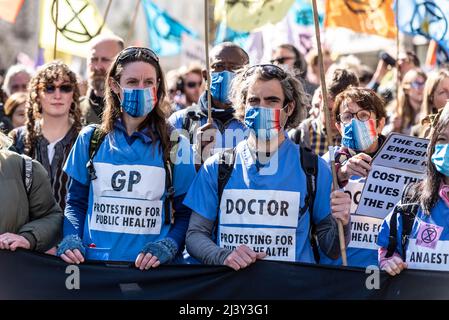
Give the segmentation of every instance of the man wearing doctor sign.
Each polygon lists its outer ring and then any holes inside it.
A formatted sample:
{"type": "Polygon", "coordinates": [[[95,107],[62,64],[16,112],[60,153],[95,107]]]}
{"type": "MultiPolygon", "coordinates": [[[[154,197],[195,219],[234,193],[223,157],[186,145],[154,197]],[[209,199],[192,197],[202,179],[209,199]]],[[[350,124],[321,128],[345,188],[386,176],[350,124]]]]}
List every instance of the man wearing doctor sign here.
{"type": "Polygon", "coordinates": [[[305,113],[307,101],[303,88],[293,75],[273,64],[250,66],[239,73],[232,85],[231,95],[236,114],[245,124],[250,132],[249,137],[233,148],[210,157],[199,171],[186,196],[184,204],[193,210],[186,238],[187,251],[204,264],[225,265],[236,270],[244,268],[260,259],[314,263],[317,257],[313,248],[319,245],[323,253],[335,259],[340,255],[337,223],[336,219],[340,219],[344,225],[345,239],[349,240],[349,217],[350,197],[341,191],[331,191],[332,176],[329,168],[321,158],[313,157],[314,165],[313,172],[303,170],[310,167],[310,154],[287,138],[285,130],[298,125],[305,113]]]}

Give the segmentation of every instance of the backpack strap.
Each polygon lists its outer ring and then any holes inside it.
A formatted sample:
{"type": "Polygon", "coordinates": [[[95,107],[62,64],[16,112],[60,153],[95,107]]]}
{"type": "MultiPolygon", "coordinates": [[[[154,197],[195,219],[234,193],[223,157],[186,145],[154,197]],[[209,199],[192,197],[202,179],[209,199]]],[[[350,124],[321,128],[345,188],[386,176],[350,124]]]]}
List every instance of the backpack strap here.
{"type": "Polygon", "coordinates": [[[307,195],[306,194],[304,207],[300,209],[300,217],[309,209],[309,217],[310,221],[309,226],[309,235],[314,256],[316,262],[318,263],[320,259],[316,237],[316,231],[315,225],[313,222],[313,211],[314,203],[316,195],[316,182],[318,174],[318,156],[311,151],[311,150],[300,145],[299,149],[300,153],[300,157],[301,165],[306,176],[307,195]]]}
{"type": "Polygon", "coordinates": [[[195,129],[193,124],[198,121],[200,121],[201,117],[205,114],[201,111],[199,105],[194,105],[192,106],[187,108],[186,111],[182,126],[183,127],[181,128],[189,133],[189,137],[188,137],[191,144],[193,143],[194,135],[194,134],[195,129]]]}
{"type": "Polygon", "coordinates": [[[226,185],[229,180],[233,170],[235,161],[236,151],[235,147],[221,151],[219,155],[218,174],[218,189],[217,187],[218,204],[217,213],[218,213],[220,205],[223,192],[226,185]]]}
{"type": "Polygon", "coordinates": [[[413,225],[416,216],[419,209],[419,203],[417,200],[418,195],[416,189],[417,183],[409,183],[405,188],[400,203],[396,205],[390,220],[389,241],[387,248],[386,258],[390,258],[396,252],[397,244],[397,225],[398,215],[399,213],[402,223],[401,244],[403,261],[405,261],[406,257],[406,248],[413,225]]]}
{"type": "Polygon", "coordinates": [[[86,166],[88,171],[88,173],[90,180],[95,180],[97,177],[95,173],[95,169],[93,165],[93,158],[94,158],[104,139],[107,133],[103,131],[99,125],[95,125],[95,128],[90,138],[89,147],[89,158],[88,162],[86,166]]]}
{"type": "Polygon", "coordinates": [[[26,156],[22,156],[22,178],[25,189],[28,196],[29,196],[31,190],[33,177],[33,173],[32,160],[30,157],[26,156]]]}

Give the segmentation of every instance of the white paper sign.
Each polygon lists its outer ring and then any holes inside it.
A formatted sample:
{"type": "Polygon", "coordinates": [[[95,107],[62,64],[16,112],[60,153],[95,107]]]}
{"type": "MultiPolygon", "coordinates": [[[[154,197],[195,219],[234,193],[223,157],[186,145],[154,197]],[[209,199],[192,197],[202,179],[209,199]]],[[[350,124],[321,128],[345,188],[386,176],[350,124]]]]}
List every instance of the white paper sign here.
{"type": "Polygon", "coordinates": [[[372,164],[403,170],[407,170],[415,172],[425,173],[426,169],[426,164],[427,148],[429,141],[425,139],[395,133],[391,133],[388,137],[381,149],[376,156],[372,164]]]}

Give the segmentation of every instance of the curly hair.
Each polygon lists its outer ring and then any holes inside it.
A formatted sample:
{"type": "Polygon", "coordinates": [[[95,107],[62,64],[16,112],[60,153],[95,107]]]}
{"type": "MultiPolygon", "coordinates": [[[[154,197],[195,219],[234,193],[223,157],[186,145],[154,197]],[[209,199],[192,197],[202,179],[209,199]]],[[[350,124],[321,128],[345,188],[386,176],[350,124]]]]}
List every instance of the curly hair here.
{"type": "Polygon", "coordinates": [[[264,66],[270,66],[272,65],[261,65],[259,66],[255,66],[247,67],[240,71],[232,81],[230,94],[233,105],[236,111],[235,116],[239,121],[244,121],[246,102],[249,87],[259,80],[268,81],[276,79],[280,82],[285,98],[284,105],[291,102],[294,102],[294,110],[291,116],[289,116],[284,129],[296,128],[305,117],[307,112],[307,108],[310,104],[309,98],[308,98],[300,81],[290,72],[273,65],[272,66],[278,68],[283,74],[276,75],[270,72],[264,71],[264,66]],[[249,69],[254,69],[256,70],[249,75],[247,75],[249,69]]]}
{"type": "Polygon", "coordinates": [[[42,106],[39,100],[39,94],[47,84],[51,84],[56,81],[68,78],[68,80],[73,87],[73,101],[68,115],[73,119],[73,125],[78,132],[82,126],[81,121],[80,100],[80,92],[78,86],[76,74],[64,63],[61,61],[54,61],[40,67],[35,76],[31,79],[29,88],[30,88],[26,105],[27,110],[26,131],[24,146],[25,146],[24,152],[31,157],[34,157],[35,148],[38,136],[42,133],[36,128],[36,120],[42,119],[42,106]]]}
{"type": "MultiPolygon", "coordinates": [[[[166,92],[166,87],[165,78],[157,57],[152,51],[149,55],[149,49],[141,47],[128,47],[117,55],[107,74],[106,79],[113,79],[120,84],[120,78],[123,71],[127,64],[134,62],[144,62],[153,66],[156,70],[158,84],[157,95],[157,102],[154,109],[139,126],[138,131],[148,126],[153,143],[160,139],[164,161],[165,163],[170,157],[170,151],[171,147],[170,138],[170,127],[167,121],[167,109],[165,100],[166,92]],[[156,132],[152,131],[155,127],[156,132]],[[134,54],[132,50],[135,50],[134,54]]],[[[103,115],[101,127],[104,132],[109,133],[113,130],[114,122],[121,117],[121,104],[117,95],[112,89],[109,81],[106,81],[105,88],[105,109],[103,115]]]]}

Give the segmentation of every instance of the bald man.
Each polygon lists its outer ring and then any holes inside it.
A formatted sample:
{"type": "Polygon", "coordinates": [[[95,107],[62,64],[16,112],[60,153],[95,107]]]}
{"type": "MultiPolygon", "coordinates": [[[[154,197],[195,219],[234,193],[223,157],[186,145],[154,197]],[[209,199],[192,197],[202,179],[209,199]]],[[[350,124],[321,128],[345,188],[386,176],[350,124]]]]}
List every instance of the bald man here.
{"type": "Polygon", "coordinates": [[[124,41],[120,37],[113,35],[101,35],[91,39],[89,55],[87,59],[88,75],[88,91],[86,97],[82,100],[81,107],[83,118],[85,124],[96,123],[100,123],[104,107],[104,91],[106,75],[109,68],[117,54],[124,49],[124,41]]]}

